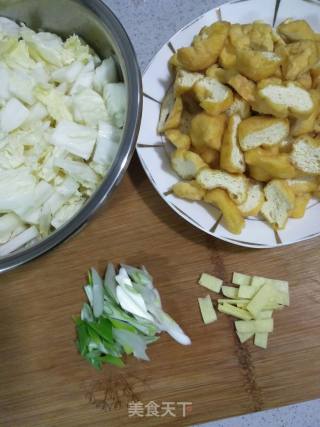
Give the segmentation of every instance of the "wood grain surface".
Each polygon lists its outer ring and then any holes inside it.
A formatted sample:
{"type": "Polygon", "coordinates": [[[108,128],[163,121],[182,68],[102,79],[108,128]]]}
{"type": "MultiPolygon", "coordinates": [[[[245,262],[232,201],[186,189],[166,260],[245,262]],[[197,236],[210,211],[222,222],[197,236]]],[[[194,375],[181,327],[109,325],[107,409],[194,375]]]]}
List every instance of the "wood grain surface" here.
{"type": "Polygon", "coordinates": [[[270,250],[254,250],[237,247],[214,239],[197,230],[178,217],[157,195],[142,171],[138,160],[134,158],[128,173],[109,204],[101,209],[98,214],[83,231],[47,255],[13,272],[0,276],[0,427],[106,426],[171,425],[184,426],[320,397],[320,327],[319,238],[292,246],[270,250]],[[160,291],[165,309],[174,316],[193,341],[190,347],[180,346],[164,334],[150,349],[151,362],[142,362],[129,358],[124,370],[107,366],[98,373],[78,355],[74,344],[75,332],[71,316],[78,313],[85,298],[82,288],[85,282],[85,272],[93,265],[102,273],[108,260],[137,264],[144,263],[151,272],[160,291]],[[207,291],[196,284],[199,274],[204,271],[214,274],[228,281],[233,271],[263,275],[290,281],[291,307],[275,314],[275,332],[271,335],[268,351],[261,350],[250,344],[240,345],[235,337],[232,320],[222,314],[214,324],[203,326],[198,309],[197,297],[206,295],[207,291]],[[176,416],[128,417],[128,403],[135,399],[145,405],[152,401],[159,405],[174,401],[176,416]],[[193,402],[184,418],[177,402],[193,402]]]}

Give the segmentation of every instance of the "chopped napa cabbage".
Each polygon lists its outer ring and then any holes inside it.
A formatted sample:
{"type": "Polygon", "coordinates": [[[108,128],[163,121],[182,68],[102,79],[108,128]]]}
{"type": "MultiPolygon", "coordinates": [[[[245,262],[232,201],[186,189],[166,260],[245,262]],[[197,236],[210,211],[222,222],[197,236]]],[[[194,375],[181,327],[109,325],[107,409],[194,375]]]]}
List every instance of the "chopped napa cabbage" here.
{"type": "Polygon", "coordinates": [[[36,83],[32,76],[23,70],[16,70],[10,72],[10,76],[9,85],[11,94],[22,102],[26,104],[31,105],[35,102],[35,98],[33,93],[36,83]]]}
{"type": "Polygon", "coordinates": [[[111,166],[118,150],[123,120],[121,93],[123,89],[105,88],[107,84],[118,85],[117,64],[110,49],[105,52],[108,58],[102,61],[92,49],[78,35],[73,35],[65,41],[55,34],[34,31],[0,16],[0,245],[14,243],[1,249],[0,254],[10,253],[24,245],[28,247],[60,227],[74,215],[94,192],[111,166]]]}
{"type": "Polygon", "coordinates": [[[80,90],[73,95],[72,100],[74,116],[75,120],[80,123],[93,127],[97,127],[99,121],[104,121],[108,119],[107,110],[103,98],[95,91],[89,88],[85,88],[80,90]]]}
{"type": "Polygon", "coordinates": [[[8,213],[0,217],[0,244],[4,244],[5,243],[13,237],[20,233],[26,229],[26,227],[24,223],[16,214],[12,213],[8,213]]]}
{"type": "Polygon", "coordinates": [[[102,95],[103,93],[104,85],[107,83],[116,83],[118,80],[117,71],[117,67],[114,58],[110,56],[110,57],[104,60],[95,70],[94,78],[93,83],[94,89],[102,95]]]}
{"type": "Polygon", "coordinates": [[[8,69],[6,65],[0,63],[0,83],[1,81],[0,88],[0,100],[6,100],[8,99],[10,95],[9,86],[9,73],[8,69]]]}
{"type": "Polygon", "coordinates": [[[61,38],[55,34],[50,33],[46,32],[41,32],[37,33],[26,27],[21,28],[21,36],[26,42],[28,46],[30,54],[33,59],[37,61],[44,61],[48,63],[57,67],[61,67],[63,64],[62,56],[63,50],[63,42],[61,38]]]}
{"type": "Polygon", "coordinates": [[[44,104],[47,108],[49,114],[53,119],[57,121],[66,120],[72,121],[73,117],[70,108],[70,102],[69,98],[62,93],[56,88],[49,85],[37,85],[34,90],[34,94],[36,99],[44,104]]]}
{"type": "Polygon", "coordinates": [[[107,83],[104,87],[103,95],[106,103],[108,113],[111,118],[114,125],[120,128],[124,125],[125,117],[126,113],[127,97],[126,88],[124,83],[107,83]]]}
{"type": "Polygon", "coordinates": [[[50,142],[54,145],[63,148],[69,152],[86,160],[90,158],[94,148],[96,142],[97,136],[97,132],[96,130],[86,126],[80,125],[76,123],[67,121],[61,121],[56,128],[52,134],[50,142]]]}
{"type": "Polygon", "coordinates": [[[58,83],[74,83],[77,78],[82,70],[83,69],[83,65],[80,61],[76,61],[69,65],[58,69],[53,72],[51,76],[51,80],[58,83]]]}
{"type": "Polygon", "coordinates": [[[24,40],[18,42],[17,46],[6,55],[4,59],[6,63],[10,68],[15,69],[20,68],[28,70],[32,69],[36,66],[36,62],[30,57],[28,46],[24,40]]]}
{"type": "Polygon", "coordinates": [[[0,256],[4,256],[9,254],[22,247],[39,236],[39,233],[36,227],[32,226],[14,237],[14,238],[10,240],[6,243],[0,246],[0,256]]]}
{"type": "Polygon", "coordinates": [[[52,215],[56,213],[72,196],[76,194],[79,187],[79,185],[72,177],[66,177],[60,185],[56,186],[55,191],[47,201],[46,204],[47,209],[52,215]]]}
{"type": "Polygon", "coordinates": [[[14,37],[18,38],[20,35],[20,26],[13,21],[9,19],[4,17],[0,17],[0,39],[5,36],[14,37]]]}
{"type": "Polygon", "coordinates": [[[28,117],[24,123],[24,124],[28,124],[36,122],[40,122],[45,119],[48,115],[48,111],[47,109],[42,103],[38,102],[39,103],[36,103],[30,108],[28,117]]]}
{"type": "Polygon", "coordinates": [[[16,129],[22,125],[29,115],[29,111],[20,101],[15,98],[11,98],[4,107],[1,111],[1,115],[0,128],[3,132],[10,132],[16,129]]]}
{"type": "Polygon", "coordinates": [[[119,148],[119,143],[121,139],[122,132],[123,131],[108,123],[100,121],[98,135],[95,152],[94,151],[93,161],[99,164],[110,166],[113,162],[119,148]]]}
{"type": "Polygon", "coordinates": [[[83,63],[87,63],[91,57],[90,50],[88,45],[83,43],[81,39],[77,35],[73,35],[66,40],[64,44],[64,54],[65,62],[69,64],[73,62],[74,61],[80,61],[83,63]]]}
{"type": "Polygon", "coordinates": [[[53,186],[48,183],[44,181],[40,181],[35,187],[32,194],[31,199],[31,205],[28,210],[23,206],[16,210],[21,218],[26,222],[30,224],[39,224],[42,212],[42,207],[49,198],[53,194],[54,190],[53,186]]]}
{"type": "Polygon", "coordinates": [[[87,165],[80,161],[76,161],[72,160],[65,158],[67,159],[59,159],[55,160],[55,165],[60,168],[66,173],[73,177],[77,182],[81,183],[84,187],[95,188],[99,182],[99,179],[95,172],[87,165]]]}
{"type": "Polygon", "coordinates": [[[79,211],[85,201],[82,199],[76,199],[75,197],[75,200],[71,200],[60,208],[55,214],[52,219],[51,224],[55,229],[59,228],[67,222],[79,211]]]}

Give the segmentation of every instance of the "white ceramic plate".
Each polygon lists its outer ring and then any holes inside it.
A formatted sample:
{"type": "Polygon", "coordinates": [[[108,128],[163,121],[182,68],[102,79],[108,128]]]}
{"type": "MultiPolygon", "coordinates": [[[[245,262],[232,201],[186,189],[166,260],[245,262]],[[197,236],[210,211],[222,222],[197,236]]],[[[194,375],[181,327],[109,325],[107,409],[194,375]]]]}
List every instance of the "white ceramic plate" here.
{"type": "Polygon", "coordinates": [[[190,45],[194,36],[204,26],[219,20],[225,20],[235,23],[247,23],[256,20],[261,20],[276,26],[286,18],[307,19],[316,31],[320,31],[320,0],[235,0],[212,10],[197,18],[174,35],[157,53],[146,70],[143,78],[144,96],[144,104],[141,128],[138,140],[137,151],[143,166],[152,184],[167,204],[188,222],[212,236],[237,245],[255,248],[268,248],[290,244],[315,237],[320,235],[320,205],[318,201],[312,199],[303,219],[289,219],[286,229],[275,232],[263,219],[253,218],[247,218],[245,227],[240,235],[234,235],[225,228],[221,212],[217,209],[205,203],[191,202],[175,197],[170,191],[171,186],[180,180],[170,166],[169,155],[171,149],[170,144],[157,134],[157,125],[159,117],[161,102],[172,82],[167,64],[174,51],[180,47],[190,45]]]}

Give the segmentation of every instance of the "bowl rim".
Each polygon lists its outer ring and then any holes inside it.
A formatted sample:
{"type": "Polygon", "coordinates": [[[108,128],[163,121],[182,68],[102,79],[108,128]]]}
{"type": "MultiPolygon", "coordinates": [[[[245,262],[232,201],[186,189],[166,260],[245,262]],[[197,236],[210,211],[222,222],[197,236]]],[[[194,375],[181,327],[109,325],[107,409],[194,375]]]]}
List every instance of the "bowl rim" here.
{"type": "Polygon", "coordinates": [[[127,87],[128,105],[125,125],[123,130],[122,141],[115,159],[111,168],[95,192],[75,216],[60,228],[55,231],[50,235],[34,245],[26,249],[19,250],[0,259],[0,274],[20,266],[48,252],[80,231],[86,225],[88,221],[105,202],[108,199],[122,179],[129,165],[135,149],[141,121],[143,97],[142,94],[142,82],[141,73],[134,48],[125,29],[119,20],[108,6],[101,0],[75,0],[88,9],[98,18],[102,24],[107,23],[109,32],[112,33],[112,42],[117,48],[123,66],[122,71],[125,76],[127,87]]]}

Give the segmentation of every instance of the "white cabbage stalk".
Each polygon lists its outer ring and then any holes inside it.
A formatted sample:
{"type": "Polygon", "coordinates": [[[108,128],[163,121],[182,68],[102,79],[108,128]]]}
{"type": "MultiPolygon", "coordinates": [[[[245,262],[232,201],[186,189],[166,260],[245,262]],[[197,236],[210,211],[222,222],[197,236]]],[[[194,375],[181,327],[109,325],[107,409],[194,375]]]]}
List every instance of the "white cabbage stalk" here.
{"type": "Polygon", "coordinates": [[[24,223],[16,214],[12,213],[8,213],[0,217],[0,244],[4,244],[5,243],[17,234],[25,230],[26,226],[25,227],[24,223]]]}
{"type": "Polygon", "coordinates": [[[104,88],[103,96],[106,102],[107,109],[108,113],[111,118],[114,125],[120,128],[124,125],[125,118],[126,114],[127,96],[127,92],[124,83],[107,83],[104,88]]]}
{"type": "Polygon", "coordinates": [[[9,88],[9,71],[6,65],[0,63],[0,83],[1,81],[0,88],[0,100],[6,100],[8,99],[10,95],[9,88]]]}
{"type": "Polygon", "coordinates": [[[95,91],[89,88],[85,88],[78,91],[72,98],[72,104],[74,113],[74,117],[76,121],[92,127],[96,127],[100,121],[104,121],[108,119],[108,115],[105,103],[102,97],[95,91]]]}
{"type": "Polygon", "coordinates": [[[11,94],[23,103],[27,104],[29,106],[34,104],[35,100],[34,93],[33,93],[36,83],[32,76],[29,75],[26,71],[22,70],[10,71],[10,77],[9,86],[11,94]]]}
{"type": "Polygon", "coordinates": [[[93,161],[99,164],[106,165],[111,165],[117,153],[119,147],[119,143],[121,139],[122,131],[109,123],[100,121],[98,135],[95,152],[94,151],[93,161]]]}
{"type": "Polygon", "coordinates": [[[97,136],[97,131],[89,127],[77,124],[77,123],[65,121],[61,121],[56,128],[52,134],[50,142],[54,145],[62,148],[69,152],[86,160],[89,159],[93,151],[96,142],[97,136]]]}
{"type": "Polygon", "coordinates": [[[0,35],[2,34],[6,36],[9,36],[18,38],[20,34],[20,26],[15,23],[15,22],[4,17],[0,17],[0,35]]]}
{"type": "Polygon", "coordinates": [[[27,247],[62,226],[74,216],[97,188],[102,179],[111,167],[119,147],[121,137],[126,99],[123,83],[118,87],[117,63],[110,50],[108,57],[102,61],[88,45],[75,34],[64,41],[58,35],[45,32],[35,32],[25,26],[0,17],[0,245],[6,245],[13,241],[13,245],[4,247],[3,252],[10,251],[25,241],[27,247]]]}
{"type": "Polygon", "coordinates": [[[78,161],[74,161],[69,159],[57,159],[54,164],[59,167],[72,177],[77,181],[85,186],[89,186],[89,188],[97,185],[98,181],[98,177],[92,169],[84,163],[78,161]]]}
{"type": "Polygon", "coordinates": [[[107,83],[115,83],[118,81],[116,64],[113,58],[109,57],[103,61],[99,67],[97,67],[95,71],[93,83],[94,89],[102,95],[104,86],[107,83]]]}
{"type": "Polygon", "coordinates": [[[29,115],[29,111],[20,101],[15,98],[11,98],[1,112],[1,121],[0,123],[2,132],[10,132],[20,127],[25,121],[29,115]]]}
{"type": "Polygon", "coordinates": [[[39,236],[39,233],[36,227],[33,226],[19,234],[9,241],[3,245],[0,246],[0,256],[4,256],[9,254],[24,246],[29,242],[33,240],[39,236]]]}

